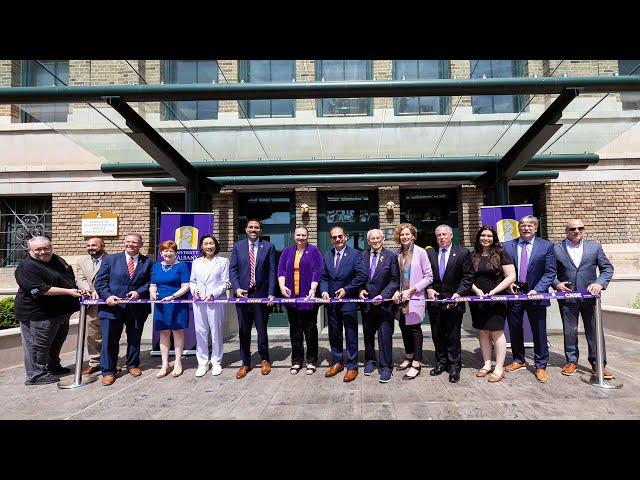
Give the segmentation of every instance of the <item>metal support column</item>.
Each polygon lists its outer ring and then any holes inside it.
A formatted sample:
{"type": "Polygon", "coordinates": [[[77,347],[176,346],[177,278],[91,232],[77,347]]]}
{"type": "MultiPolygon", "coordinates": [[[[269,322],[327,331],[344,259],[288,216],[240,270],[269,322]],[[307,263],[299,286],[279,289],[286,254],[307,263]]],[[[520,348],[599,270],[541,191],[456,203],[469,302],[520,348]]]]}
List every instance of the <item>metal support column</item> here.
{"type": "Polygon", "coordinates": [[[82,377],[82,367],[85,342],[86,322],[86,305],[83,303],[80,304],[80,312],[76,350],[76,360],[74,378],[72,384],[67,380],[58,382],[58,388],[63,389],[73,389],[79,387],[81,387],[94,382],[97,380],[97,376],[88,376],[82,377]]]}

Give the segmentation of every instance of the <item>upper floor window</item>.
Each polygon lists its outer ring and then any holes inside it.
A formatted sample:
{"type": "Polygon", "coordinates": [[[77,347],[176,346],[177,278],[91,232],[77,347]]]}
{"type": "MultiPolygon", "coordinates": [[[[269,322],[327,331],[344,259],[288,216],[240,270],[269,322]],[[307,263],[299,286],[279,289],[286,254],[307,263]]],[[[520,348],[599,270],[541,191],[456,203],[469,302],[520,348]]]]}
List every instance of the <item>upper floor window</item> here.
{"type": "MultiPolygon", "coordinates": [[[[504,113],[514,113],[519,112],[524,104],[524,96],[520,95],[475,95],[471,97],[472,108],[473,114],[504,113]]],[[[518,60],[478,60],[476,66],[476,60],[470,61],[470,68],[472,73],[471,78],[510,78],[523,76],[523,62],[518,60]]]]}
{"type": "MultiPolygon", "coordinates": [[[[640,92],[621,92],[620,95],[623,110],[636,110],[640,109],[640,92]]],[[[636,76],[640,75],[640,60],[618,60],[619,76],[635,75],[636,76]]]]}
{"type": "MultiPolygon", "coordinates": [[[[450,70],[449,61],[443,60],[397,60],[393,62],[393,80],[410,80],[431,79],[450,78],[450,70]]],[[[450,112],[450,101],[451,97],[435,96],[424,97],[398,97],[394,99],[394,110],[396,115],[447,114],[450,112]]]]}
{"type": "MultiPolygon", "coordinates": [[[[30,87],[43,86],[61,86],[68,85],[69,81],[69,60],[55,60],[41,61],[27,60],[22,63],[22,85],[30,87]]],[[[28,105],[28,111],[23,111],[21,121],[24,122],[41,122],[45,123],[56,122],[66,122],[69,110],[69,106],[66,102],[61,104],[44,104],[28,105]]]]}
{"type": "MultiPolygon", "coordinates": [[[[218,69],[217,62],[213,60],[173,60],[169,61],[165,61],[165,69],[164,73],[165,83],[170,84],[187,84],[206,83],[208,84],[217,83],[218,79],[218,69]]],[[[178,101],[168,102],[169,108],[164,109],[164,120],[193,120],[218,119],[218,100],[207,100],[205,101],[178,101]]]]}
{"type": "MultiPolygon", "coordinates": [[[[239,77],[243,82],[266,83],[272,83],[276,82],[280,83],[291,82],[295,80],[295,60],[244,60],[239,62],[239,77]]],[[[291,117],[295,117],[295,101],[292,99],[268,99],[266,100],[245,100],[241,102],[240,116],[243,118],[247,117],[252,118],[291,117]]]]}
{"type": "MultiPolygon", "coordinates": [[[[373,80],[373,64],[371,60],[320,60],[316,62],[316,80],[321,81],[338,81],[369,80],[373,80]]],[[[372,111],[373,103],[371,98],[329,98],[317,100],[317,116],[359,116],[372,115],[372,111]]]]}
{"type": "Polygon", "coordinates": [[[51,239],[52,223],[52,205],[51,196],[39,197],[35,196],[21,197],[12,197],[6,196],[0,199],[0,267],[15,266],[28,256],[28,239],[35,236],[47,236],[51,239]]]}

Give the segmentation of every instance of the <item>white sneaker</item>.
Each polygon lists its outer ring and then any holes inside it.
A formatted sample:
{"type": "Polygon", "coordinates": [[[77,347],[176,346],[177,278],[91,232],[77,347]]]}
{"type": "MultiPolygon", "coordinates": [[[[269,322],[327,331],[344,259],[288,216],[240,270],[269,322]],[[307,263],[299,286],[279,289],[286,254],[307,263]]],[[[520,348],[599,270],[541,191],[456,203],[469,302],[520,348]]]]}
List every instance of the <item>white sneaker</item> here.
{"type": "Polygon", "coordinates": [[[219,364],[216,364],[212,365],[212,375],[215,376],[220,375],[222,372],[222,368],[219,364]]]}
{"type": "Polygon", "coordinates": [[[196,378],[197,377],[201,377],[204,376],[207,372],[208,369],[208,365],[199,365],[195,373],[196,378]]]}

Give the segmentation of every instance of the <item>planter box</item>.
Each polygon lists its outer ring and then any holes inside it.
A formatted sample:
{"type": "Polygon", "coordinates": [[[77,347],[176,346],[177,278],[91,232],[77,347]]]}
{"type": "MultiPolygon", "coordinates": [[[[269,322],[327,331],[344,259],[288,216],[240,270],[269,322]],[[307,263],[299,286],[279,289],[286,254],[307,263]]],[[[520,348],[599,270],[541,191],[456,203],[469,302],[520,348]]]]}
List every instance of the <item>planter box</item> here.
{"type": "MultiPolygon", "coordinates": [[[[23,354],[20,327],[0,330],[0,370],[21,365],[23,364],[23,354]]],[[[66,340],[63,345],[61,353],[66,353],[75,351],[77,342],[78,322],[77,313],[74,318],[70,318],[70,323],[69,332],[66,340]]]]}
{"type": "Polygon", "coordinates": [[[632,308],[602,305],[602,315],[604,326],[605,334],[611,334],[637,341],[640,341],[640,309],[632,309],[632,308]]]}

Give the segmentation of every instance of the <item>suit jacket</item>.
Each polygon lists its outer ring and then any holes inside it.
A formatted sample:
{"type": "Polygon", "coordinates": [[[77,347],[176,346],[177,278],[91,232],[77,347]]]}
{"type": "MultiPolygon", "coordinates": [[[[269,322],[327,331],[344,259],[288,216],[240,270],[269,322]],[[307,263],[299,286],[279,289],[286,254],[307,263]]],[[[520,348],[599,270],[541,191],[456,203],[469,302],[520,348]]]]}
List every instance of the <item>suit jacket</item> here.
{"type": "MultiPolygon", "coordinates": [[[[577,291],[586,291],[589,284],[596,282],[606,289],[613,275],[614,269],[612,265],[604,253],[601,244],[597,242],[583,239],[583,253],[580,265],[576,266],[569,255],[566,245],[567,239],[554,244],[555,252],[557,259],[557,275],[553,282],[554,288],[560,281],[571,281],[573,285],[573,289],[577,291]],[[596,275],[596,266],[599,271],[599,275],[596,275]]],[[[575,302],[578,300],[565,300],[568,302],[575,302]]]]}
{"type": "MultiPolygon", "coordinates": [[[[449,298],[455,293],[461,296],[468,296],[474,277],[474,272],[470,252],[467,248],[456,245],[452,245],[446,265],[443,280],[440,279],[439,260],[438,258],[440,249],[428,249],[427,253],[433,273],[433,283],[428,287],[449,298]]],[[[457,309],[463,314],[466,309],[466,302],[458,302],[457,309]]],[[[430,309],[438,304],[429,303],[430,309]]]]}
{"type": "MultiPolygon", "coordinates": [[[[267,241],[260,239],[257,248],[255,263],[255,275],[256,289],[253,295],[257,297],[264,298],[275,294],[276,278],[275,249],[274,245],[267,241]]],[[[234,243],[229,268],[229,274],[234,296],[237,289],[248,290],[249,286],[250,276],[249,241],[247,239],[234,243]]]]}
{"type": "MultiPolygon", "coordinates": [[[[345,298],[358,298],[360,288],[366,282],[367,278],[361,252],[345,245],[340,263],[337,270],[334,267],[335,247],[323,254],[324,267],[320,279],[320,292],[327,292],[332,299],[335,295],[334,292],[341,288],[345,289],[346,294],[345,298]]],[[[338,310],[347,311],[357,310],[357,303],[348,303],[342,304],[327,305],[331,308],[334,308],[338,310]]]]}
{"type": "Polygon", "coordinates": [[[229,260],[216,254],[211,262],[206,261],[204,257],[198,257],[192,262],[190,280],[190,289],[191,293],[195,298],[195,291],[198,290],[201,299],[210,294],[214,299],[221,298],[226,298],[226,290],[230,284],[229,277],[229,260]]]}
{"type": "MultiPolygon", "coordinates": [[[[125,253],[121,252],[104,257],[101,266],[95,277],[95,287],[100,299],[104,300],[113,295],[124,298],[129,291],[136,291],[142,299],[149,298],[149,288],[153,261],[145,255],[139,254],[133,278],[129,277],[125,253]]],[[[98,318],[107,320],[119,318],[124,314],[125,305],[110,306],[106,305],[100,305],[98,318]]],[[[151,311],[151,304],[141,304],[137,305],[129,305],[133,314],[147,317],[151,311]]]]}
{"type": "MultiPolygon", "coordinates": [[[[299,290],[298,297],[306,297],[311,287],[312,282],[319,282],[324,265],[322,255],[315,245],[307,244],[299,263],[299,290]]],[[[277,272],[277,277],[285,277],[285,286],[291,290],[291,296],[294,297],[294,269],[295,257],[297,249],[297,245],[291,245],[283,250],[279,260],[277,272]]],[[[309,304],[285,304],[286,308],[290,308],[300,310],[313,310],[317,305],[308,303],[309,304]]]]}
{"type": "MultiPolygon", "coordinates": [[[[399,267],[397,255],[384,247],[381,251],[372,278],[370,269],[371,263],[371,251],[365,251],[362,252],[364,266],[367,280],[363,287],[368,293],[368,298],[373,298],[380,295],[384,298],[391,298],[395,292],[399,289],[399,267]]],[[[378,306],[368,303],[363,304],[363,312],[367,313],[372,310],[380,309],[385,310],[390,314],[393,314],[395,304],[392,302],[385,302],[378,306]]]]}
{"type": "MultiPolygon", "coordinates": [[[[78,258],[76,265],[75,274],[76,282],[79,289],[95,291],[95,280],[98,270],[94,271],[93,258],[89,255],[78,258]]],[[[101,266],[109,254],[105,252],[102,258],[101,266]]]]}
{"type": "MultiPolygon", "coordinates": [[[[554,246],[550,241],[536,237],[533,244],[531,253],[528,259],[526,282],[527,282],[530,290],[534,290],[539,293],[546,293],[556,277],[556,256],[554,246]]],[[[519,279],[520,265],[520,259],[517,249],[519,238],[503,243],[503,248],[514,261],[516,272],[516,279],[519,279]]],[[[540,305],[550,306],[550,302],[548,299],[534,302],[540,305]]]]}
{"type": "MultiPolygon", "coordinates": [[[[420,324],[424,318],[425,314],[425,298],[424,293],[426,289],[433,281],[433,274],[427,253],[424,249],[414,243],[410,279],[410,287],[414,287],[416,291],[411,298],[409,305],[409,312],[405,316],[405,323],[408,325],[420,324]]],[[[401,247],[395,253],[400,257],[401,247]]],[[[400,278],[402,278],[402,271],[399,265],[400,273],[400,278]]]]}

